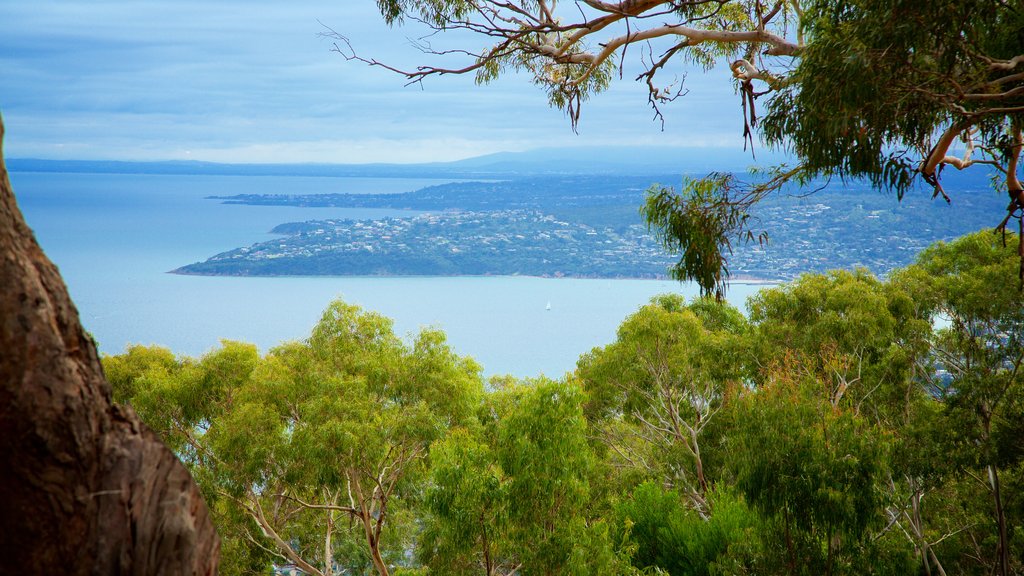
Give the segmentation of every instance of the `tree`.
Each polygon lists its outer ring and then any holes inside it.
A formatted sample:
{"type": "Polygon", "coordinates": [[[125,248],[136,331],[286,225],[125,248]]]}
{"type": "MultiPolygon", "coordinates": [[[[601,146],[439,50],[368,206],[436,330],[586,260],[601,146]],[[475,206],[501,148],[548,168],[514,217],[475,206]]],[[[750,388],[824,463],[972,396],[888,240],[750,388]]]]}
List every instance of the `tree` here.
{"type": "MultiPolygon", "coordinates": [[[[1024,10],[1004,0],[918,2],[914,0],[576,0],[570,3],[553,0],[378,0],[378,6],[389,25],[415,20],[431,32],[459,30],[480,39],[482,45],[472,46],[464,33],[454,48],[436,48],[433,34],[418,44],[426,59],[457,60],[456,64],[428,63],[408,71],[359,55],[343,34],[327,29],[343,57],[387,68],[414,82],[445,74],[475,74],[478,82],[489,82],[505,72],[524,73],[547,94],[550,104],[565,110],[574,128],[579,121],[582,103],[628,71],[648,87],[648,101],[659,118],[662,105],[684,94],[681,81],[662,82],[661,73],[691,67],[706,71],[727,59],[743,108],[744,138],[795,153],[797,165],[773,167],[749,183],[722,173],[688,181],[680,192],[662,187],[651,188],[645,214],[668,248],[683,255],[671,272],[677,278],[697,281],[703,293],[721,296],[728,279],[727,259],[735,241],[765,240],[749,217],[749,209],[764,196],[794,181],[803,186],[818,177],[864,177],[901,195],[920,179],[948,198],[940,183],[942,166],[988,165],[1000,171],[1011,200],[1002,228],[1024,205],[1018,173],[1024,110],[1024,10]],[[962,157],[951,153],[958,138],[965,145],[962,157]],[[758,100],[765,97],[766,117],[758,119],[758,100]]],[[[1024,256],[1019,274],[1024,283],[1024,256]]]]}
{"type": "Polygon", "coordinates": [[[197,362],[186,360],[170,366],[166,353],[133,349],[125,355],[106,360],[119,392],[181,452],[213,503],[233,555],[228,570],[266,569],[272,561],[288,563],[316,576],[371,570],[385,576],[402,563],[411,543],[408,510],[418,496],[418,478],[424,473],[429,445],[452,427],[464,425],[471,419],[482,388],[477,364],[452,354],[440,332],[423,330],[409,347],[394,335],[388,319],[340,302],[331,303],[307,342],[282,345],[261,358],[253,345],[227,342],[197,362]]]}
{"type": "Polygon", "coordinates": [[[581,359],[576,375],[589,393],[587,413],[607,450],[604,457],[621,471],[620,502],[615,508],[619,527],[637,547],[634,562],[638,568],[656,567],[674,574],[905,573],[912,570],[915,552],[922,566],[940,567],[935,554],[923,560],[929,541],[903,532],[905,510],[930,539],[956,535],[939,533],[912,511],[935,485],[910,482],[920,476],[914,466],[894,460],[894,455],[933,467],[937,452],[918,448],[924,428],[919,422],[935,416],[919,377],[927,368],[929,318],[902,289],[861,271],[802,276],[798,281],[762,292],[751,299],[749,323],[733,308],[706,297],[687,304],[679,297],[658,297],[622,324],[616,342],[581,359]],[[699,486],[702,468],[706,486],[699,486]]]}
{"type": "Polygon", "coordinates": [[[614,509],[618,525],[636,547],[633,562],[638,568],[649,570],[655,568],[673,576],[704,576],[712,574],[742,574],[733,563],[742,555],[745,546],[755,545],[766,527],[740,496],[720,487],[709,496],[715,511],[711,518],[704,518],[685,504],[686,498],[672,490],[666,490],[654,482],[645,482],[639,486],[625,499],[619,501],[614,509]]]}
{"type": "Polygon", "coordinates": [[[913,306],[913,300],[902,290],[878,279],[863,269],[851,272],[835,271],[825,274],[806,274],[786,285],[766,289],[751,297],[749,304],[751,321],[755,334],[753,350],[763,373],[754,375],[755,380],[772,374],[773,363],[795,357],[820,380],[828,385],[829,402],[837,406],[844,404],[891,429],[902,428],[908,400],[924,393],[914,378],[921,370],[920,364],[927,353],[927,337],[931,328],[924,313],[913,306]]]}
{"type": "Polygon", "coordinates": [[[987,539],[982,535],[977,541],[990,541],[993,549],[978,556],[992,561],[986,569],[1005,576],[1020,570],[1021,559],[1014,559],[1013,549],[1021,550],[1020,538],[1013,538],[1024,518],[1008,509],[1007,501],[1021,496],[1006,493],[1005,475],[1008,470],[1019,474],[1024,452],[1020,440],[1024,431],[1024,381],[1020,372],[1024,364],[1024,314],[1019,306],[1019,291],[1004,280],[1016,268],[1019,255],[1000,238],[990,233],[980,232],[949,243],[939,243],[922,252],[915,264],[902,272],[898,277],[935,318],[947,322],[946,326],[936,331],[932,341],[933,359],[941,377],[934,387],[935,397],[943,403],[943,423],[952,433],[947,437],[948,455],[960,473],[985,491],[990,501],[986,533],[994,537],[987,539]]]}
{"type": "Polygon", "coordinates": [[[0,459],[5,471],[0,480],[0,554],[6,567],[40,573],[91,574],[214,574],[217,569],[219,542],[199,490],[177,458],[133,412],[112,402],[110,386],[104,377],[95,344],[80,324],[78,316],[56,267],[45,257],[17,206],[0,150],[0,350],[0,459]]]}
{"type": "Polygon", "coordinates": [[[521,565],[516,548],[510,537],[508,483],[490,444],[466,428],[455,431],[431,447],[431,462],[430,480],[425,496],[424,530],[418,540],[418,556],[431,572],[443,575],[481,573],[487,576],[503,576],[513,574],[521,565]]]}
{"type": "Polygon", "coordinates": [[[885,470],[886,479],[875,488],[886,495],[887,527],[897,534],[903,534],[914,548],[926,574],[944,574],[943,564],[930,542],[945,540],[971,523],[958,514],[931,515],[927,513],[933,500],[940,507],[945,499],[954,500],[953,494],[937,492],[945,487],[945,468],[936,428],[940,428],[932,383],[934,367],[930,361],[932,325],[929,309],[921,298],[908,292],[902,282],[883,282],[863,270],[804,275],[794,282],[760,292],[749,301],[755,336],[753,346],[759,368],[752,377],[760,384],[772,381],[781,365],[804,372],[804,377],[818,382],[820,396],[837,410],[848,410],[888,434],[894,456],[885,470]]]}
{"type": "Polygon", "coordinates": [[[836,406],[818,379],[804,371],[797,363],[780,365],[756,391],[744,394],[737,406],[737,428],[729,438],[731,462],[736,471],[736,486],[750,505],[761,514],[768,543],[753,560],[753,573],[784,574],[908,574],[911,557],[907,545],[884,530],[886,526],[884,485],[890,460],[890,445],[885,431],[847,406],[836,406]]]}
{"type": "Polygon", "coordinates": [[[680,296],[660,296],[624,321],[613,344],[593,351],[580,359],[576,374],[588,394],[587,413],[607,449],[613,453],[619,466],[671,486],[689,499],[693,508],[705,517],[711,513],[707,497],[713,477],[705,463],[709,456],[702,449],[729,387],[735,387],[741,376],[742,356],[739,338],[746,331],[746,322],[739,312],[727,304],[700,299],[687,306],[680,296]]]}
{"type": "Polygon", "coordinates": [[[1018,6],[996,0],[983,0],[966,5],[943,0],[927,6],[911,1],[868,0],[850,1],[816,0],[805,11],[806,26],[814,41],[809,42],[789,85],[770,101],[764,132],[769,142],[789,142],[810,169],[827,174],[867,176],[877,185],[889,185],[900,192],[907,189],[915,171],[941,193],[940,170],[946,164],[961,170],[979,162],[1002,170],[1004,183],[1015,202],[1021,189],[1016,171],[1021,145],[1020,113],[1024,112],[1024,78],[1019,67],[1024,63],[1022,32],[1024,16],[1018,6]],[[950,149],[958,139],[965,144],[964,157],[949,156],[950,149]],[[916,166],[907,160],[915,155],[921,159],[916,166]]]}
{"type": "MultiPolygon", "coordinates": [[[[1019,177],[1024,107],[1024,13],[1018,5],[997,0],[983,0],[966,4],[947,0],[926,4],[905,0],[815,0],[804,13],[810,41],[790,82],[770,100],[763,126],[767,143],[792,147],[807,174],[846,177],[866,177],[877,186],[894,189],[901,198],[918,177],[934,188],[934,193],[950,201],[940,182],[942,169],[949,165],[961,170],[976,164],[990,167],[999,176],[994,186],[1010,196],[1006,216],[996,227],[1001,229],[1024,208],[1024,192],[1019,177]],[[963,146],[959,156],[952,152],[954,146],[963,146]]],[[[1020,279],[1024,283],[1024,244],[1021,244],[1020,279]]]]}
{"type": "Polygon", "coordinates": [[[577,384],[542,379],[525,383],[507,382],[489,395],[481,410],[482,427],[476,431],[460,430],[438,442],[431,448],[432,470],[427,484],[419,555],[431,573],[503,575],[619,574],[630,573],[628,559],[614,549],[609,521],[599,514],[591,481],[596,460],[587,440],[587,423],[583,416],[583,392],[577,384]]]}

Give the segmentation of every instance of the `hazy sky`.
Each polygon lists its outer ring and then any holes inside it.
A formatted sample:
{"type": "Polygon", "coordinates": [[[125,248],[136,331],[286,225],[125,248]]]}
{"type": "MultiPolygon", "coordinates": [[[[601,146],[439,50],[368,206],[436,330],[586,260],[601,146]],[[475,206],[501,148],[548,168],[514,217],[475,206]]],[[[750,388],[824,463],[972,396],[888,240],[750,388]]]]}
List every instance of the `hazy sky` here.
{"type": "Polygon", "coordinates": [[[8,157],[150,160],[191,159],[226,162],[399,162],[451,160],[488,153],[556,146],[640,145],[742,147],[740,105],[724,66],[706,75],[694,71],[686,80],[691,94],[667,107],[665,129],[652,119],[644,88],[629,76],[585,105],[578,135],[573,134],[563,112],[547,107],[545,95],[522,77],[509,77],[489,86],[475,86],[471,77],[428,78],[423,88],[405,86],[401,76],[342,59],[319,34],[321,22],[349,36],[361,54],[412,67],[424,58],[408,41],[422,31],[384,26],[374,0],[218,1],[176,0],[11,0],[0,3],[0,107],[7,129],[5,152],[8,157]]]}

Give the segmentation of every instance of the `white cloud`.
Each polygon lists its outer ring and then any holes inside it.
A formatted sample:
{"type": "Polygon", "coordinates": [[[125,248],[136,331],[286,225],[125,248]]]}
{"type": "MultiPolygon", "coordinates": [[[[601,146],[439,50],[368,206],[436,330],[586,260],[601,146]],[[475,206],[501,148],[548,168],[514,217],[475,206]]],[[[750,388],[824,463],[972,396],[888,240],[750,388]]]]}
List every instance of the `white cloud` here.
{"type": "Polygon", "coordinates": [[[11,157],[158,159],[185,158],[233,162],[300,161],[403,162],[449,160],[503,150],[514,151],[543,146],[653,144],[698,146],[741,145],[739,107],[726,74],[690,76],[691,94],[665,109],[665,130],[651,118],[644,89],[628,77],[585,105],[579,135],[573,135],[563,113],[548,108],[543,94],[523,78],[512,77],[478,88],[469,77],[432,77],[423,88],[405,87],[399,75],[347,61],[329,50],[316,19],[350,35],[360,51],[402,66],[412,66],[422,57],[405,39],[416,31],[385,27],[372,1],[319,0],[288,3],[257,1],[108,0],[85,3],[68,0],[36,0],[0,4],[0,106],[8,126],[7,154],[11,157]]]}

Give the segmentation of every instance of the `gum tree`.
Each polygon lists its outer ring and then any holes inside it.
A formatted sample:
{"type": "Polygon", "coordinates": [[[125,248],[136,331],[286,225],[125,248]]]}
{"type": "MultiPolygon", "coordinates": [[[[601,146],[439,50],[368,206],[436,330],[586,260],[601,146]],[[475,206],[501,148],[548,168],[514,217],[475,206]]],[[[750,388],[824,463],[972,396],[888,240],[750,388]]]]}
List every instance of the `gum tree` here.
{"type": "Polygon", "coordinates": [[[741,378],[741,359],[744,355],[740,339],[746,330],[746,322],[738,310],[724,303],[700,298],[688,306],[680,296],[661,296],[623,321],[614,343],[594,350],[580,359],[576,374],[588,394],[587,412],[593,427],[617,468],[670,486],[688,499],[691,507],[704,517],[710,516],[709,491],[716,473],[706,462],[715,460],[715,425],[729,387],[735,388],[741,378]]]}
{"type": "Polygon", "coordinates": [[[1024,418],[1024,321],[1018,288],[1004,281],[1018,265],[1019,254],[991,234],[977,233],[949,243],[939,243],[925,250],[914,265],[900,273],[899,279],[943,326],[933,334],[931,350],[941,377],[934,387],[934,396],[943,403],[942,422],[951,433],[946,434],[947,456],[959,476],[981,490],[990,505],[978,507],[987,520],[970,532],[980,551],[977,555],[986,572],[1007,575],[1020,570],[1020,530],[1024,519],[1010,502],[1019,502],[1020,473],[1024,455],[1021,443],[1024,418]]]}
{"type": "Polygon", "coordinates": [[[769,386],[780,365],[797,369],[803,379],[817,383],[817,402],[824,402],[837,411],[844,411],[888,437],[891,464],[885,467],[874,489],[884,496],[886,522],[885,533],[905,538],[914,548],[926,574],[944,574],[942,562],[930,543],[948,538],[969,524],[953,513],[939,518],[923,512],[951,497],[937,494],[946,471],[934,432],[937,408],[928,386],[935,369],[928,359],[932,321],[919,300],[906,292],[900,284],[881,281],[863,270],[804,275],[795,281],[779,287],[764,290],[750,300],[751,321],[755,326],[754,350],[760,367],[755,377],[760,386],[769,386]]]}
{"type": "Polygon", "coordinates": [[[453,426],[463,425],[471,418],[482,388],[476,364],[452,354],[440,332],[423,330],[409,346],[394,335],[389,319],[336,301],[330,305],[307,342],[282,345],[261,358],[253,345],[230,343],[197,361],[187,360],[173,365],[165,353],[137,350],[106,360],[117,392],[171,443],[194,472],[214,507],[225,538],[225,571],[266,570],[271,561],[286,562],[316,576],[372,571],[385,576],[404,561],[404,552],[411,544],[406,538],[410,503],[418,497],[418,480],[424,472],[429,445],[453,426]]]}
{"type": "Polygon", "coordinates": [[[522,383],[506,382],[487,397],[481,410],[481,428],[458,430],[431,446],[432,467],[425,493],[418,554],[431,574],[483,574],[487,576],[585,574],[632,574],[627,558],[614,548],[609,520],[602,515],[594,484],[596,459],[588,440],[588,426],[583,414],[584,392],[576,383],[538,379],[522,383]]]}
{"type": "MultiPolygon", "coordinates": [[[[5,568],[37,573],[92,574],[172,574],[209,575],[217,572],[220,543],[199,489],[171,450],[131,411],[115,404],[93,340],[80,323],[78,314],[56,267],[44,254],[18,208],[0,149],[0,410],[0,459],[5,471],[0,480],[0,556],[5,568]]],[[[0,142],[5,131],[0,119],[0,142]]]]}
{"type": "Polygon", "coordinates": [[[760,514],[766,530],[760,537],[771,543],[751,559],[752,573],[783,574],[905,574],[911,571],[909,546],[892,533],[886,531],[884,482],[891,459],[886,432],[848,406],[835,406],[821,379],[806,373],[799,361],[779,364],[755,392],[744,394],[736,405],[737,425],[728,438],[737,487],[747,503],[760,514]]]}

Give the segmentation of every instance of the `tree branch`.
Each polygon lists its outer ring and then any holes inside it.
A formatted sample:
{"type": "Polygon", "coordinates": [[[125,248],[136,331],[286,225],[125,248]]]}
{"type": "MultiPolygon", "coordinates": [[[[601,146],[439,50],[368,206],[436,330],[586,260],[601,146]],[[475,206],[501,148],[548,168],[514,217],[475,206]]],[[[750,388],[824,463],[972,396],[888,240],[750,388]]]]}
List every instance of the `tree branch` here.
{"type": "Polygon", "coordinates": [[[254,493],[250,492],[246,496],[249,501],[250,505],[237,499],[231,498],[239,503],[243,508],[257,523],[264,535],[273,541],[281,553],[303,570],[315,576],[324,576],[322,572],[310,564],[297,554],[293,548],[279,535],[265,516],[258,498],[254,493]]]}

